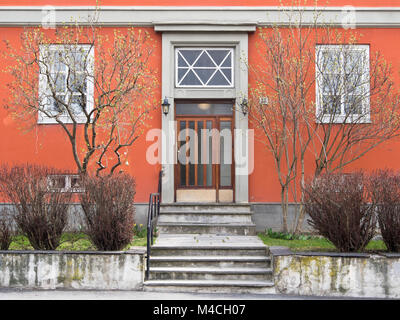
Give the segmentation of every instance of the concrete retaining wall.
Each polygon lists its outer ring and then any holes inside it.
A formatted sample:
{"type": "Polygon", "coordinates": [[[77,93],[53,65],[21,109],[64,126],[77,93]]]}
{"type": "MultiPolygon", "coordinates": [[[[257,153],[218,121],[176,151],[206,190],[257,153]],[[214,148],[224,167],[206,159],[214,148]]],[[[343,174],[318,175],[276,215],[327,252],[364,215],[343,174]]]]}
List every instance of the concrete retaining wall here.
{"type": "Polygon", "coordinates": [[[110,290],[114,289],[125,290],[137,290],[142,288],[143,282],[145,261],[144,260],[145,249],[138,248],[134,250],[119,252],[71,252],[49,251],[0,251],[0,287],[15,288],[58,289],[56,288],[73,289],[93,289],[110,290]]]}
{"type": "Polygon", "coordinates": [[[273,257],[274,279],[276,292],[281,294],[304,295],[329,296],[361,297],[384,298],[400,298],[400,254],[381,254],[377,255],[361,254],[319,253],[311,253],[303,252],[293,253],[289,251],[271,247],[271,252],[273,257]]]}
{"type": "MultiPolygon", "coordinates": [[[[386,298],[400,298],[400,254],[353,254],[331,253],[301,252],[294,253],[284,247],[271,247],[270,251],[272,256],[275,292],[279,294],[298,295],[386,298]]],[[[109,290],[141,290],[143,286],[145,261],[145,248],[135,248],[134,250],[119,252],[72,252],[50,251],[0,251],[0,288],[51,289],[86,289],[109,290]]]]}

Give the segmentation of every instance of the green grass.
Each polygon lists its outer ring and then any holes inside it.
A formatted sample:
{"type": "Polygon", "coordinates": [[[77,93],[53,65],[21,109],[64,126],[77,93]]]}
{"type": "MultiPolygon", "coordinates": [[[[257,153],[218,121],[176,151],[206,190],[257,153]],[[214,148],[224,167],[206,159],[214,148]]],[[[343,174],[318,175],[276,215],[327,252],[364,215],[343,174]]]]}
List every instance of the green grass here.
{"type": "MultiPolygon", "coordinates": [[[[268,232],[270,233],[259,233],[258,236],[267,246],[283,246],[288,247],[293,251],[337,251],[333,244],[328,241],[327,239],[320,237],[304,235],[299,236],[292,240],[288,239],[289,237],[280,233],[268,232]]],[[[62,251],[95,251],[96,247],[92,243],[87,235],[82,232],[67,232],[62,235],[60,244],[57,250],[62,251]]],[[[18,235],[14,238],[8,250],[34,250],[26,236],[18,235]]],[[[139,229],[135,226],[134,230],[135,235],[132,240],[132,242],[123,250],[127,250],[133,246],[146,246],[147,239],[145,230],[139,229]]],[[[385,251],[386,247],[383,241],[379,240],[371,240],[366,249],[366,251],[385,251]]]]}
{"type": "Polygon", "coordinates": [[[22,235],[18,235],[13,237],[13,241],[11,243],[9,247],[9,250],[33,250],[33,247],[31,246],[27,237],[22,235]]]}
{"type": "MultiPolygon", "coordinates": [[[[305,239],[295,239],[291,240],[285,239],[280,239],[272,237],[265,233],[259,233],[258,235],[261,240],[268,246],[282,246],[289,247],[293,251],[337,251],[334,245],[328,240],[324,238],[314,237],[305,237],[305,239]]],[[[382,240],[372,240],[367,246],[365,251],[382,251],[386,250],[386,246],[382,240]]]]}
{"type": "MultiPolygon", "coordinates": [[[[62,235],[59,247],[55,250],[64,251],[95,251],[97,250],[90,240],[89,236],[84,233],[80,232],[66,232],[62,235]]],[[[33,247],[31,246],[27,237],[23,235],[14,236],[12,243],[10,245],[9,250],[33,250],[33,247]]],[[[146,233],[142,232],[138,234],[135,233],[131,243],[123,250],[127,250],[133,246],[146,246],[146,233]]]]}
{"type": "Polygon", "coordinates": [[[77,233],[69,232],[62,235],[59,247],[55,250],[64,251],[91,251],[96,250],[96,248],[92,243],[88,235],[85,234],[81,232],[77,233]]]}
{"type": "Polygon", "coordinates": [[[133,241],[130,243],[129,247],[136,246],[146,246],[147,244],[147,238],[145,237],[134,237],[133,241]]]}

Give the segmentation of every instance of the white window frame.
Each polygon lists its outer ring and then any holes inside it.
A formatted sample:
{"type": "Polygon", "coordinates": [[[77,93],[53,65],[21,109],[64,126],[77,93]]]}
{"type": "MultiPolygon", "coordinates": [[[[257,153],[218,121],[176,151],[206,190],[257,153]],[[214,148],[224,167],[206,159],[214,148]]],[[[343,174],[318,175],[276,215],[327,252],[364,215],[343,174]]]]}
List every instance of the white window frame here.
{"type": "MultiPolygon", "coordinates": [[[[234,48],[230,47],[175,47],[175,88],[191,88],[189,87],[197,88],[234,88],[235,75],[234,73],[235,69],[235,65],[234,48]],[[178,69],[180,68],[178,65],[178,56],[180,50],[201,50],[207,53],[207,50],[221,50],[229,51],[231,56],[231,64],[230,68],[231,72],[231,80],[227,79],[223,72],[220,71],[230,85],[223,85],[219,86],[215,85],[213,86],[205,84],[201,85],[184,85],[178,83],[178,69]]],[[[213,67],[197,67],[200,69],[214,69],[215,67],[215,71],[209,78],[208,83],[212,79],[215,73],[220,70],[220,66],[215,65],[217,66],[213,67]]],[[[188,72],[194,68],[193,66],[199,58],[203,53],[201,53],[193,63],[191,66],[187,61],[188,65],[188,72]]],[[[201,83],[204,83],[197,74],[193,72],[201,83]]],[[[221,66],[229,54],[225,58],[220,64],[221,66]]],[[[211,59],[215,64],[215,62],[211,56],[208,57],[211,59]]],[[[181,82],[185,78],[186,74],[182,77],[181,82]]],[[[185,59],[182,54],[182,59],[185,59]]]]}
{"type": "MultiPolygon", "coordinates": [[[[316,121],[318,123],[370,123],[370,96],[369,98],[370,90],[370,57],[369,53],[370,49],[370,45],[333,45],[325,44],[316,46],[316,121]],[[344,110],[346,93],[340,94],[341,106],[341,113],[336,115],[328,114],[323,115],[323,77],[324,73],[318,70],[318,65],[321,65],[320,60],[322,56],[319,52],[324,51],[329,51],[331,50],[335,50],[343,52],[347,50],[364,52],[364,58],[366,63],[365,70],[362,75],[364,78],[362,81],[364,87],[366,99],[363,99],[362,106],[363,114],[346,115],[344,110]]],[[[345,71],[342,64],[340,67],[341,73],[340,72],[342,80],[346,72],[345,71]]],[[[343,57],[342,54],[340,60],[343,65],[343,57]]]]}
{"type": "MultiPolygon", "coordinates": [[[[86,109],[89,114],[93,110],[94,104],[94,49],[91,45],[85,44],[80,44],[78,45],[67,45],[79,48],[81,48],[84,50],[89,51],[88,58],[87,70],[89,74],[86,78],[86,109]]],[[[39,103],[48,103],[47,98],[48,94],[45,93],[49,90],[46,74],[40,73],[39,76],[39,103]],[[41,101],[43,96],[45,95],[44,102],[41,101]]],[[[66,51],[66,45],[58,44],[51,44],[49,45],[40,45],[40,59],[43,60],[45,52],[56,51],[66,51]]],[[[53,117],[49,117],[44,113],[39,111],[37,124],[58,124],[57,120],[53,117]]],[[[77,123],[87,123],[87,118],[83,111],[80,115],[76,115],[74,118],[77,123]]],[[[64,115],[61,115],[58,117],[61,122],[66,123],[73,123],[73,121],[68,114],[64,115]]]]}

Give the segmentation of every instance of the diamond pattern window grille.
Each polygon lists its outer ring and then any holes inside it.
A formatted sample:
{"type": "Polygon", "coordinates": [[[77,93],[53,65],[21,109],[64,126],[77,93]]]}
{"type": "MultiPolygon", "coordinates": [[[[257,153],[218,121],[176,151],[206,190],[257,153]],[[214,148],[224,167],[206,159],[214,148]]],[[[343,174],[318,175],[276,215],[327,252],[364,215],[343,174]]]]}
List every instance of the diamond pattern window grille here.
{"type": "Polygon", "coordinates": [[[177,48],[175,52],[176,54],[176,87],[233,87],[234,72],[233,63],[234,60],[232,48],[177,48]]]}

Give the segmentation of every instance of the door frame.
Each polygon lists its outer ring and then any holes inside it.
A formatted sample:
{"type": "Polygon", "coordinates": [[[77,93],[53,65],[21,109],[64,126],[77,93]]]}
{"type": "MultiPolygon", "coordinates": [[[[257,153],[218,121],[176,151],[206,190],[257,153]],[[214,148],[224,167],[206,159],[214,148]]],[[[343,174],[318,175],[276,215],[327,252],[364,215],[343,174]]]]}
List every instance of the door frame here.
{"type": "Polygon", "coordinates": [[[249,157],[248,128],[248,115],[240,112],[240,103],[244,97],[248,97],[248,69],[246,63],[248,59],[248,31],[238,30],[227,33],[217,28],[206,32],[198,30],[190,32],[176,31],[162,32],[162,63],[160,104],[166,96],[171,106],[169,114],[160,113],[162,134],[161,139],[161,161],[163,173],[162,182],[162,203],[174,203],[175,199],[174,194],[174,167],[176,162],[175,155],[175,140],[176,132],[174,106],[174,99],[232,99],[236,102],[235,115],[235,132],[234,136],[235,146],[235,180],[234,203],[249,203],[249,170],[254,164],[253,159],[249,157]],[[189,88],[175,87],[175,48],[184,46],[207,47],[233,47],[235,64],[233,88],[189,88]]]}

